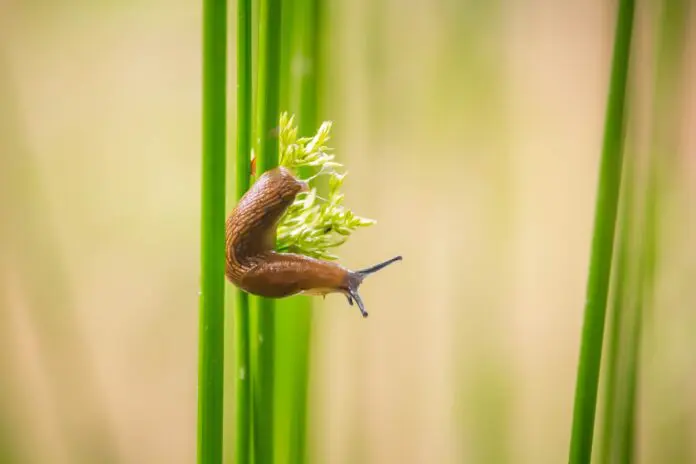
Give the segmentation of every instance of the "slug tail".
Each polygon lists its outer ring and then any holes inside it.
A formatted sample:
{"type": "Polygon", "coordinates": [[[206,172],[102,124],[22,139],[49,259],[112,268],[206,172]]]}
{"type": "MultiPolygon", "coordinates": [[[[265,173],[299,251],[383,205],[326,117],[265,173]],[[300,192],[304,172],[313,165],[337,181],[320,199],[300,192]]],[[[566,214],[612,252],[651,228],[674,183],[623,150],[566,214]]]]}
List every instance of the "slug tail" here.
{"type": "Polygon", "coordinates": [[[397,256],[365,269],[349,273],[348,280],[348,287],[346,290],[346,296],[349,304],[352,306],[354,301],[356,303],[361,313],[364,318],[368,317],[368,313],[365,308],[363,301],[358,290],[363,281],[367,276],[376,272],[384,268],[397,261],[401,261],[403,256],[397,256]]]}

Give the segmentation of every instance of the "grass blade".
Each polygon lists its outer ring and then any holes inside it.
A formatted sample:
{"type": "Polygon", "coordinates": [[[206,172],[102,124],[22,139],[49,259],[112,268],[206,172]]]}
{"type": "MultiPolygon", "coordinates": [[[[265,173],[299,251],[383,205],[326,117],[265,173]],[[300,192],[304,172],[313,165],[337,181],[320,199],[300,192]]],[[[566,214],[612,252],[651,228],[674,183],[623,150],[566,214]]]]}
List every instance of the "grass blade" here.
{"type": "MultiPolygon", "coordinates": [[[[673,142],[679,138],[675,130],[679,125],[675,115],[682,114],[678,102],[679,77],[684,44],[685,18],[689,17],[683,0],[666,0],[661,2],[662,8],[657,41],[654,77],[654,94],[651,113],[653,117],[650,144],[647,159],[644,189],[633,202],[635,161],[626,163],[626,203],[633,210],[622,213],[623,230],[617,270],[617,285],[624,279],[627,252],[625,244],[630,233],[637,246],[631,248],[638,260],[633,265],[635,272],[629,289],[622,290],[617,286],[613,314],[612,348],[609,354],[607,371],[608,375],[603,436],[602,462],[634,462],[636,450],[636,424],[637,395],[640,388],[640,358],[642,347],[644,318],[653,312],[653,297],[658,249],[658,209],[661,205],[665,168],[676,151],[673,142]]],[[[684,456],[672,456],[669,461],[685,461],[684,456]]],[[[670,434],[670,441],[678,434],[670,434]]]]}
{"type": "MultiPolygon", "coordinates": [[[[278,139],[274,129],[278,126],[279,112],[281,30],[282,0],[259,0],[259,28],[258,51],[259,49],[257,96],[257,123],[256,134],[258,142],[257,153],[257,176],[278,165],[278,139]]],[[[274,433],[274,344],[275,327],[274,300],[253,297],[253,323],[254,356],[252,370],[254,446],[254,456],[257,464],[273,464],[274,433]]]]}
{"type": "Polygon", "coordinates": [[[576,386],[569,460],[571,464],[588,464],[591,458],[594,423],[604,330],[606,306],[613,251],[613,246],[622,170],[625,100],[635,5],[633,0],[620,0],[616,25],[609,91],[605,120],[604,136],[597,194],[589,272],[576,386]]]}
{"type": "Polygon", "coordinates": [[[226,129],[226,27],[227,7],[226,0],[203,0],[203,51],[202,166],[201,241],[201,271],[199,331],[198,439],[198,463],[220,463],[222,459],[224,332],[225,199],[226,129]]]}
{"type": "MultiPolygon", "coordinates": [[[[639,360],[643,342],[643,319],[652,326],[655,309],[655,294],[656,278],[661,266],[661,254],[667,243],[661,240],[662,225],[659,221],[663,208],[669,204],[669,190],[678,182],[675,169],[678,163],[677,158],[680,154],[680,133],[683,129],[680,120],[685,105],[683,97],[688,40],[689,24],[693,2],[686,0],[662,0],[659,4],[660,10],[655,55],[654,89],[652,107],[651,136],[647,167],[647,185],[644,196],[644,214],[641,232],[643,236],[639,267],[638,315],[627,356],[629,363],[628,375],[633,389],[625,394],[633,396],[625,413],[625,421],[632,424],[636,415],[636,390],[640,388],[638,381],[641,376],[639,360]]],[[[691,462],[693,453],[687,426],[676,433],[673,426],[656,435],[658,461],[673,462],[691,462]]],[[[626,433],[620,440],[626,457],[631,460],[636,449],[634,433],[626,433]]],[[[680,407],[674,407],[675,402],[664,402],[660,405],[667,410],[679,411],[680,407]]],[[[667,418],[662,416],[661,422],[677,424],[682,418],[667,418]]],[[[650,455],[645,461],[652,461],[650,455]]],[[[654,345],[646,349],[652,351],[654,345]]],[[[651,435],[654,429],[647,432],[651,435]]]]}
{"type": "Polygon", "coordinates": [[[626,375],[628,367],[625,351],[628,347],[633,324],[637,323],[637,301],[631,298],[636,292],[634,267],[637,263],[631,259],[635,246],[635,217],[638,212],[634,200],[634,192],[637,185],[637,160],[634,151],[625,158],[620,209],[620,226],[617,236],[617,248],[613,278],[613,296],[610,308],[610,322],[606,361],[606,376],[603,420],[601,434],[601,449],[600,462],[606,463],[619,462],[632,462],[620,458],[619,453],[622,447],[618,445],[620,440],[616,432],[622,431],[621,435],[625,435],[625,429],[628,423],[621,417],[621,413],[626,411],[626,405],[629,400],[630,380],[626,375]]]}
{"type": "MultiPolygon", "coordinates": [[[[282,311],[278,315],[277,335],[279,342],[286,348],[277,356],[282,357],[283,371],[278,371],[279,377],[283,375],[284,390],[277,395],[279,413],[287,418],[287,432],[277,438],[285,443],[277,443],[277,449],[287,450],[287,462],[298,463],[306,462],[307,432],[307,404],[309,383],[310,351],[312,313],[312,300],[307,297],[295,297],[284,302],[282,311]]],[[[294,0],[289,27],[283,40],[291,43],[288,60],[291,64],[302,63],[302,73],[296,73],[290,67],[287,99],[293,113],[297,114],[299,134],[313,134],[319,126],[318,116],[319,102],[321,27],[321,0],[294,0]]]]}
{"type": "MultiPolygon", "coordinates": [[[[237,138],[235,200],[239,200],[249,188],[252,121],[252,70],[251,66],[252,40],[251,24],[252,19],[251,0],[238,0],[237,5],[237,138]]],[[[235,422],[234,463],[250,463],[251,426],[250,407],[251,402],[249,336],[249,294],[234,288],[234,329],[235,351],[235,422]]]]}

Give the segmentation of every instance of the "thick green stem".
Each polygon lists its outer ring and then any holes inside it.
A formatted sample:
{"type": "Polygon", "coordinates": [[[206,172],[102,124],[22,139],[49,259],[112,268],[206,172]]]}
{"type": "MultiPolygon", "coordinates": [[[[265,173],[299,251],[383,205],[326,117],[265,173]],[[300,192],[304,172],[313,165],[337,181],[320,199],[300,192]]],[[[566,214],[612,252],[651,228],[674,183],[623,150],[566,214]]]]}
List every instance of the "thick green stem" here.
{"type": "MultiPolygon", "coordinates": [[[[235,199],[239,200],[250,187],[250,168],[252,121],[252,71],[251,66],[252,40],[251,23],[252,17],[251,0],[238,0],[237,5],[237,142],[235,199]]],[[[250,379],[249,314],[249,295],[241,290],[235,289],[235,320],[235,431],[234,454],[236,463],[250,463],[251,418],[250,414],[251,394],[250,379]]]]}
{"type": "MultiPolygon", "coordinates": [[[[312,134],[317,128],[319,123],[318,119],[320,90],[320,77],[321,13],[322,0],[295,0],[295,6],[293,62],[300,61],[302,73],[292,73],[293,93],[298,98],[299,104],[297,108],[299,134],[312,134]]],[[[293,314],[294,320],[288,325],[292,332],[288,334],[294,356],[291,388],[290,413],[291,417],[288,454],[290,462],[299,463],[307,462],[307,415],[309,382],[310,352],[312,317],[312,301],[306,298],[298,298],[295,302],[293,314]]]]}
{"type": "MultiPolygon", "coordinates": [[[[258,143],[257,150],[257,176],[278,165],[278,144],[277,129],[279,118],[280,65],[282,0],[260,0],[259,19],[259,49],[257,99],[258,108],[256,134],[258,143]]],[[[274,354],[275,317],[273,300],[262,298],[253,298],[254,302],[253,314],[256,318],[254,339],[255,355],[253,368],[254,440],[254,454],[257,464],[273,464],[274,444],[274,354]]]]}
{"type": "Polygon", "coordinates": [[[591,458],[597,394],[604,330],[608,288],[613,252],[614,236],[622,170],[625,102],[634,12],[634,0],[620,0],[616,26],[609,92],[607,105],[603,145],[595,212],[593,237],[577,378],[569,459],[570,464],[588,464],[591,458]]]}
{"type": "Polygon", "coordinates": [[[226,30],[227,6],[225,0],[203,0],[203,62],[202,193],[201,218],[201,266],[199,346],[198,429],[198,462],[208,464],[221,463],[222,456],[224,333],[225,214],[226,100],[226,30]]]}

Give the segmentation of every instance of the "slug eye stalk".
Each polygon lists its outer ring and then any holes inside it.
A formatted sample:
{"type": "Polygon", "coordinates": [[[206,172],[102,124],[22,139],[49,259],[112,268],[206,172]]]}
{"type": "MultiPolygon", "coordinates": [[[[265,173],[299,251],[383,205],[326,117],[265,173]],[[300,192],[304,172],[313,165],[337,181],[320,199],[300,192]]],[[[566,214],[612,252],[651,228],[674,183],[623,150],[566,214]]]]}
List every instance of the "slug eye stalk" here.
{"type": "Polygon", "coordinates": [[[397,261],[401,261],[403,257],[399,255],[377,264],[368,268],[362,270],[356,271],[356,273],[362,275],[364,279],[365,276],[375,273],[384,268],[397,261]]]}
{"type": "Polygon", "coordinates": [[[346,295],[349,305],[353,306],[353,301],[357,304],[361,314],[364,318],[368,317],[368,313],[365,309],[363,301],[358,292],[359,287],[367,276],[377,272],[395,262],[402,260],[402,256],[396,256],[368,268],[348,273],[348,287],[346,291],[346,295]]]}

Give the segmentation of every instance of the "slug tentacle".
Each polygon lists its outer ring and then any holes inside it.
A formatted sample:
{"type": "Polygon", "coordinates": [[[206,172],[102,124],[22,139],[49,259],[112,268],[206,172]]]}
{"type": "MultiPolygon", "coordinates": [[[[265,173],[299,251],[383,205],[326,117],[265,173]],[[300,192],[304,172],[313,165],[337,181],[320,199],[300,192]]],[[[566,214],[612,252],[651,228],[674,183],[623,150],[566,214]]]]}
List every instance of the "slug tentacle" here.
{"type": "Polygon", "coordinates": [[[308,190],[307,183],[296,178],[287,168],[279,167],[263,174],[239,202],[228,218],[226,225],[226,276],[234,284],[248,293],[269,298],[281,298],[301,293],[312,295],[325,295],[329,293],[341,293],[345,295],[350,305],[357,304],[363,317],[367,317],[363,302],[358,292],[358,288],[366,276],[402,259],[398,256],[368,268],[354,272],[338,264],[292,253],[279,253],[274,251],[277,226],[284,213],[293,202],[297,194],[308,190]]]}
{"type": "Polygon", "coordinates": [[[367,276],[376,272],[384,268],[397,261],[401,261],[403,256],[397,256],[362,270],[348,272],[347,287],[343,290],[347,297],[350,305],[352,306],[354,300],[364,318],[368,316],[358,290],[363,281],[367,276]]]}
{"type": "Polygon", "coordinates": [[[370,267],[362,270],[356,271],[356,273],[365,276],[376,272],[380,270],[397,261],[401,261],[403,256],[396,256],[387,260],[370,267]]]}

